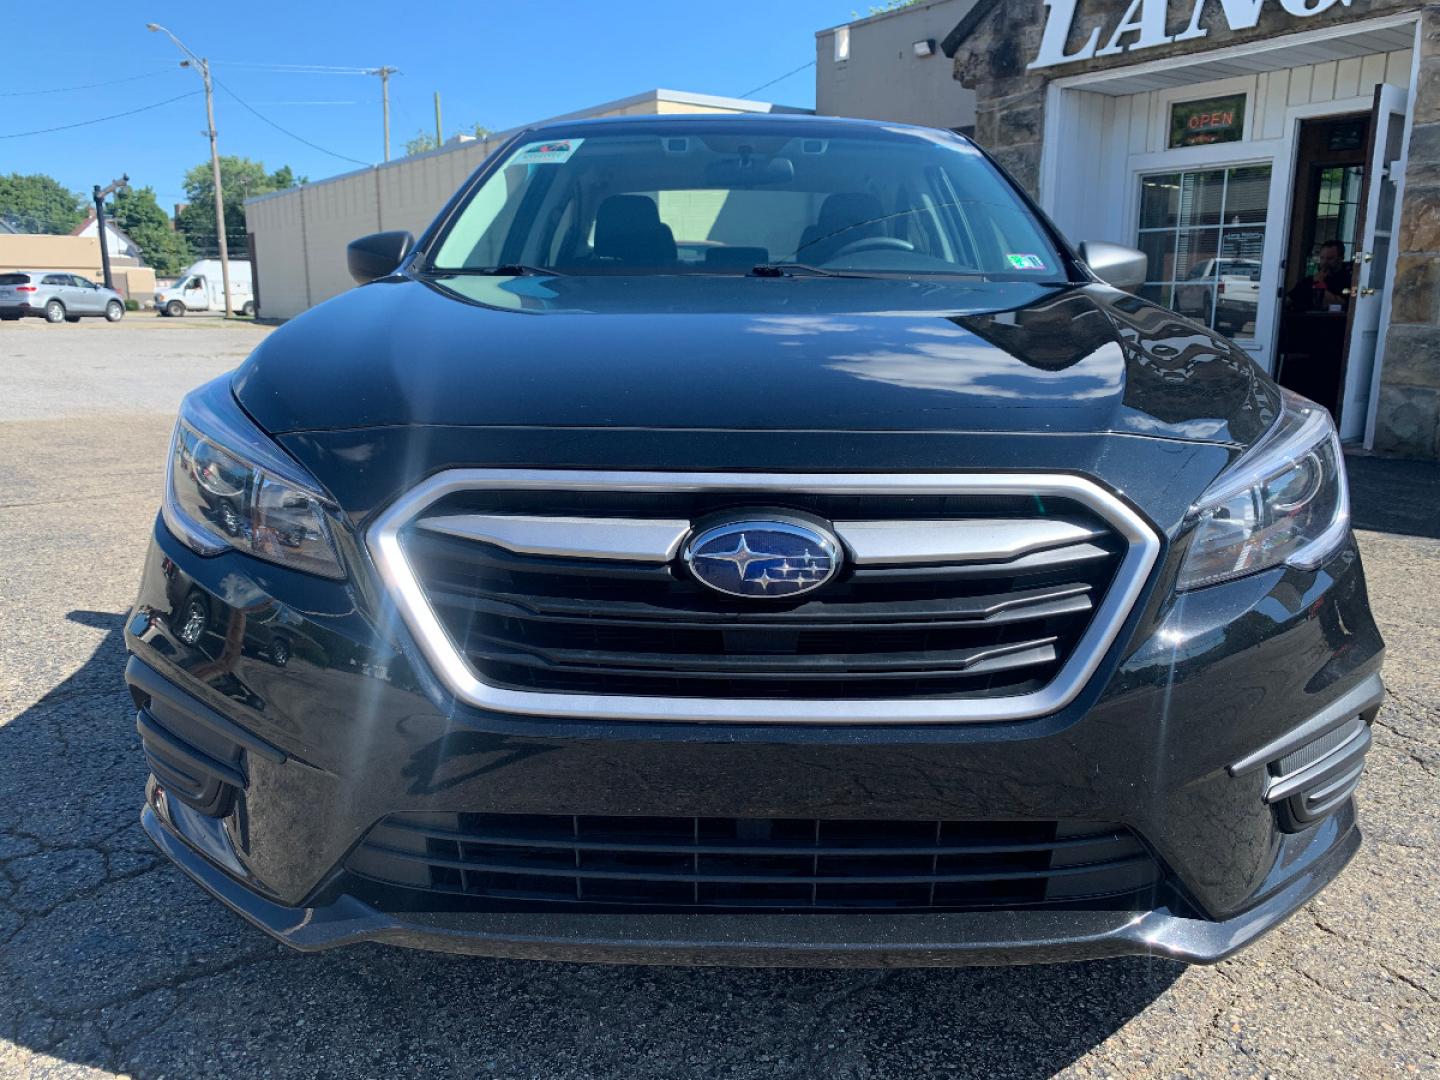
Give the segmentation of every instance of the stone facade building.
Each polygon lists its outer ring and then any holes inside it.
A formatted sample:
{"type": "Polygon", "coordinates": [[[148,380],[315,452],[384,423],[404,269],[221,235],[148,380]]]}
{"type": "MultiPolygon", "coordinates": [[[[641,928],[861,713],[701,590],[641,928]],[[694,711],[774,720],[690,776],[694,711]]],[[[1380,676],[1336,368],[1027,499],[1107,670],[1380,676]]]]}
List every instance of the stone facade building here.
{"type": "Polygon", "coordinates": [[[1348,442],[1403,456],[1440,459],[1440,4],[1402,0],[979,0],[941,43],[959,82],[976,93],[976,138],[1031,192],[1072,240],[1100,239],[1142,247],[1151,257],[1149,297],[1205,319],[1240,342],[1278,380],[1331,406],[1348,442]]]}

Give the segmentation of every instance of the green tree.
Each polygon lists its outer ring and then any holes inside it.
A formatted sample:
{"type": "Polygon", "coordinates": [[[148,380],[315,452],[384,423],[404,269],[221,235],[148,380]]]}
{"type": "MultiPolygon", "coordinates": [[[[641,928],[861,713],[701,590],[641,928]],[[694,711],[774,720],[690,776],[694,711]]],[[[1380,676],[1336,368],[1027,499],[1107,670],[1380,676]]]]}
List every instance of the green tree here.
{"type": "MultiPolygon", "coordinates": [[[[307,178],[296,176],[288,165],[269,173],[263,163],[242,157],[221,156],[220,162],[227,241],[233,255],[243,253],[246,237],[243,202],[248,198],[305,183],[307,178]]],[[[205,162],[187,171],[183,184],[188,202],[176,218],[176,227],[184,234],[193,253],[198,257],[211,257],[219,252],[215,232],[214,194],[211,163],[205,162]]]]}
{"type": "Polygon", "coordinates": [[[83,195],[69,190],[53,178],[43,174],[23,175],[11,172],[8,176],[0,175],[0,215],[22,231],[56,234],[68,233],[85,219],[88,202],[83,195]]]}
{"type": "MultiPolygon", "coordinates": [[[[922,0],[886,0],[886,2],[878,5],[870,5],[868,13],[871,16],[883,14],[913,6],[924,1],[922,0]]],[[[852,18],[860,18],[858,12],[852,11],[852,18]]]]}
{"type": "Polygon", "coordinates": [[[169,218],[159,205],[153,187],[122,190],[116,193],[108,211],[113,221],[140,247],[144,262],[155,270],[158,276],[171,277],[179,275],[191,261],[186,237],[173,229],[169,218]]]}
{"type": "MultiPolygon", "coordinates": [[[[438,145],[434,135],[428,133],[422,129],[418,134],[405,143],[405,152],[407,156],[426,152],[437,149],[438,145]]],[[[478,123],[462,128],[455,134],[473,135],[477,138],[487,138],[491,133],[490,128],[478,123]]]]}

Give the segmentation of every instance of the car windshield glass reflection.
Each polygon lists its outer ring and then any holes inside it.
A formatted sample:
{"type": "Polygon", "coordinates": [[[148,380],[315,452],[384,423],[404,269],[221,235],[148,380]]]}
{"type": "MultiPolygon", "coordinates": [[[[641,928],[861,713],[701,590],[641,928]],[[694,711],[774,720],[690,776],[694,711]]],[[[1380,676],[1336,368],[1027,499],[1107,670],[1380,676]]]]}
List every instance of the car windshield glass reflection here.
{"type": "Polygon", "coordinates": [[[489,274],[548,272],[576,275],[881,276],[946,275],[980,279],[1064,282],[1068,265],[1027,207],[985,157],[964,141],[878,128],[822,139],[793,134],[782,125],[711,128],[693,124],[664,129],[583,129],[583,136],[521,142],[475,191],[447,227],[429,268],[437,272],[489,274]]]}

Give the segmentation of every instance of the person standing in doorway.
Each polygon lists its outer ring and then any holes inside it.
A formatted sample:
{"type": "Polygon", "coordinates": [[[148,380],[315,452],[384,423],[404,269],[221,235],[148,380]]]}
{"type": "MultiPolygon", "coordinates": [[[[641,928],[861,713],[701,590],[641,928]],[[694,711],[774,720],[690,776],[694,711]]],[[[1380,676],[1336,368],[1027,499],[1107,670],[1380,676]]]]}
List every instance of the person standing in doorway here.
{"type": "Polygon", "coordinates": [[[1311,278],[1302,281],[1291,291],[1290,302],[1293,310],[1306,311],[1346,311],[1348,307],[1353,278],[1351,264],[1345,259],[1345,244],[1336,238],[1323,243],[1319,250],[1317,267],[1311,278]]]}

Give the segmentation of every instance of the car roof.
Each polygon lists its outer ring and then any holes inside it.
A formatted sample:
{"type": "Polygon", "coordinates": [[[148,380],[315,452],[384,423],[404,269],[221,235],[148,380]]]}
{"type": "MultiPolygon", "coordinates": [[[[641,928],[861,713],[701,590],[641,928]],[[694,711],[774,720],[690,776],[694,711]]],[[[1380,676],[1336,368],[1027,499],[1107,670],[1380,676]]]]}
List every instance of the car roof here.
{"type": "Polygon", "coordinates": [[[662,115],[657,114],[561,119],[534,124],[522,129],[524,133],[544,134],[549,132],[635,128],[664,128],[672,130],[709,127],[763,127],[792,129],[797,137],[812,134],[816,137],[833,137],[844,131],[901,134],[911,133],[932,137],[937,133],[967,141],[966,137],[948,129],[886,121],[795,113],[775,113],[693,114],[682,113],[662,115]]]}

